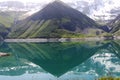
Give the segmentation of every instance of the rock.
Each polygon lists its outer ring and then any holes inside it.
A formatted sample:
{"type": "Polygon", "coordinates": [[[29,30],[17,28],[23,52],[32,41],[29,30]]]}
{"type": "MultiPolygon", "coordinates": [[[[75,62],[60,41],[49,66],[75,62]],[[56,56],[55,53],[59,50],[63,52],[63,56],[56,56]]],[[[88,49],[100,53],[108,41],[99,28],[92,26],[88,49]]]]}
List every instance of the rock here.
{"type": "Polygon", "coordinates": [[[0,57],[9,56],[11,55],[9,54],[0,52],[0,57]]]}

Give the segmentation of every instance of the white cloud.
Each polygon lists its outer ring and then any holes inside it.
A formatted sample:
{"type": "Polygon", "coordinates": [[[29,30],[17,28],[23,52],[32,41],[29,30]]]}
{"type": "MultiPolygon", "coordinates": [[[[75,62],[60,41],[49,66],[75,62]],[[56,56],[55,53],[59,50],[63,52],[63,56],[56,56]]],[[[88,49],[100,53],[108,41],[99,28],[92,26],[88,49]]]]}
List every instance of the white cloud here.
{"type": "MultiPolygon", "coordinates": [[[[5,1],[15,1],[28,2],[33,2],[38,3],[39,1],[39,3],[43,2],[47,3],[45,2],[50,2],[55,0],[0,0],[0,2],[5,1]]],[[[94,0],[62,0],[60,1],[67,2],[71,2],[82,1],[86,1],[90,3],[94,2],[94,0]]],[[[112,0],[113,4],[114,2],[114,7],[116,4],[116,6],[120,5],[120,0],[112,0]]],[[[108,1],[109,0],[104,0],[104,2],[108,1]]]]}

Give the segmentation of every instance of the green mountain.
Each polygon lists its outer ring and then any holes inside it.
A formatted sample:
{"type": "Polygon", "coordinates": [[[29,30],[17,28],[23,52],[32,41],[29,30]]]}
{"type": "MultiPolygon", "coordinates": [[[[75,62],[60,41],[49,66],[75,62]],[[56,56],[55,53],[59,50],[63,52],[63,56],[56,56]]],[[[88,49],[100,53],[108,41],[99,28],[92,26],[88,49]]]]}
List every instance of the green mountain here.
{"type": "Polygon", "coordinates": [[[8,34],[10,30],[10,28],[12,25],[14,21],[14,15],[15,13],[11,11],[5,11],[7,12],[0,11],[0,40],[3,40],[8,34]]]}
{"type": "Polygon", "coordinates": [[[38,38],[42,37],[46,38],[53,37],[62,37],[81,36],[85,34],[89,34],[89,32],[94,32],[98,29],[98,25],[91,19],[85,15],[78,11],[72,8],[64,3],[60,1],[55,1],[47,5],[40,11],[25,19],[21,21],[17,22],[17,23],[13,28],[12,26],[12,31],[9,35],[9,38],[38,38]],[[92,28],[92,31],[91,30],[92,28]]]}
{"type": "Polygon", "coordinates": [[[0,23],[4,25],[5,27],[10,28],[12,26],[13,26],[14,21],[15,21],[19,20],[22,15],[26,13],[26,11],[0,11],[0,23]]]}
{"type": "MultiPolygon", "coordinates": [[[[111,31],[109,32],[114,33],[119,32],[120,29],[120,15],[118,16],[114,19],[114,20],[110,22],[109,26],[112,27],[111,31]]],[[[119,33],[119,34],[120,34],[120,33],[119,33]]]]}
{"type": "Polygon", "coordinates": [[[4,25],[6,27],[11,27],[12,23],[13,25],[14,19],[14,15],[12,14],[16,14],[15,13],[11,11],[9,12],[5,11],[7,12],[0,12],[0,23],[4,25]]]}

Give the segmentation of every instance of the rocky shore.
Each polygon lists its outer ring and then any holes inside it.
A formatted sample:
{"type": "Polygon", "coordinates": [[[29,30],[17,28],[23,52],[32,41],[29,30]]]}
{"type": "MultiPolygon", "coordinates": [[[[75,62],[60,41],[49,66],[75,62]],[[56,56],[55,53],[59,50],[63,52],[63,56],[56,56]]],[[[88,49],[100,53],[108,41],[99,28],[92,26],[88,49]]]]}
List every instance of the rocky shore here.
{"type": "MultiPolygon", "coordinates": [[[[88,37],[86,38],[43,38],[29,39],[5,39],[4,42],[69,42],[74,41],[72,42],[85,41],[96,41],[107,40],[105,39],[110,40],[104,37],[88,37]]],[[[120,39],[120,36],[116,37],[115,36],[114,40],[120,39]]],[[[111,38],[110,39],[111,41],[111,38]]]]}

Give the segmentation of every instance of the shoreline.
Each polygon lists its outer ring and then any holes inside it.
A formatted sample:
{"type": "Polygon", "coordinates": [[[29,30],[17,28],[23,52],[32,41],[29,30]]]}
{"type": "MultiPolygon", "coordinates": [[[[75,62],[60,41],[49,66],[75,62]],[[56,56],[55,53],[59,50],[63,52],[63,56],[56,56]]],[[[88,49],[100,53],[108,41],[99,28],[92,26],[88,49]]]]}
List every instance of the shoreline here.
{"type": "Polygon", "coordinates": [[[120,36],[117,36],[119,37],[115,37],[114,39],[106,39],[103,37],[93,37],[79,38],[38,38],[28,39],[30,38],[24,39],[5,39],[4,42],[72,42],[85,41],[98,41],[111,40],[120,40],[120,36]]]}

